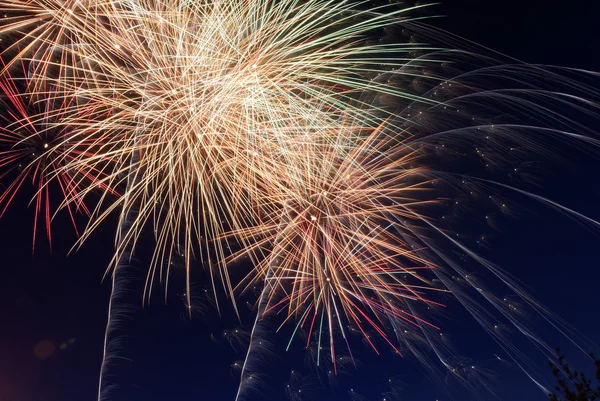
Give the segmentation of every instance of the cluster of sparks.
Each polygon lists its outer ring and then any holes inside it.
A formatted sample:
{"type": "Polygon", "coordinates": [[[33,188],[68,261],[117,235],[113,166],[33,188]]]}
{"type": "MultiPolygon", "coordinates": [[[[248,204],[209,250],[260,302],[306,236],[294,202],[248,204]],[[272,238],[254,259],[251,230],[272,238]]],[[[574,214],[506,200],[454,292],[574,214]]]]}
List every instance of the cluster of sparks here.
{"type": "MultiPolygon", "coordinates": [[[[43,130],[65,132],[44,147],[60,164],[41,165],[48,157],[39,156],[27,169],[39,169],[34,175],[60,181],[68,211],[90,192],[105,188],[82,240],[115,209],[137,209],[137,217],[118,245],[116,260],[128,244],[135,243],[146,223],[152,222],[157,244],[149,276],[149,288],[156,277],[168,278],[168,261],[175,249],[191,262],[199,244],[213,252],[207,263],[233,296],[237,286],[228,279],[227,263],[239,254],[228,256],[225,248],[230,241],[242,244],[239,253],[250,256],[256,264],[249,281],[276,280],[268,308],[281,287],[288,294],[277,304],[288,303],[290,316],[326,313],[329,323],[343,327],[337,304],[360,327],[366,322],[384,333],[362,309],[351,312],[358,303],[376,312],[389,312],[406,319],[413,318],[387,301],[371,299],[367,293],[424,300],[417,288],[394,278],[397,272],[414,272],[427,262],[415,255],[386,220],[400,216],[415,218],[414,206],[422,203],[415,195],[427,180],[419,178],[419,169],[407,167],[417,156],[390,134],[388,124],[360,97],[365,90],[403,96],[401,91],[373,80],[376,64],[400,63],[385,55],[404,50],[381,44],[367,45],[353,38],[391,23],[408,10],[362,17],[354,4],[323,2],[152,2],[28,3],[29,16],[8,17],[2,29],[23,34],[5,51],[13,57],[3,69],[9,83],[16,79],[8,75],[15,63],[25,65],[26,90],[32,103],[58,98],[63,104],[32,117],[46,122],[43,130]]],[[[35,131],[14,139],[17,145],[39,133],[35,131]]],[[[48,183],[40,181],[40,191],[48,191],[48,183]]],[[[44,212],[48,221],[50,212],[47,204],[44,212]]],[[[23,100],[15,93],[10,99],[23,100]]],[[[15,9],[23,4],[10,3],[15,9]]]]}
{"type": "Polygon", "coordinates": [[[448,236],[424,211],[440,202],[424,160],[429,156],[417,139],[419,116],[406,117],[380,103],[422,105],[424,109],[441,106],[441,102],[403,90],[398,83],[407,77],[435,83],[436,90],[444,90],[442,77],[423,74],[421,66],[445,61],[430,57],[414,58],[412,54],[426,49],[422,45],[367,40],[375,31],[398,24],[410,24],[410,8],[389,7],[370,9],[360,2],[317,0],[199,0],[142,0],[114,1],[2,0],[0,8],[5,15],[0,31],[4,36],[0,82],[7,121],[0,131],[2,177],[17,176],[0,196],[2,213],[26,181],[34,181],[36,214],[44,218],[49,239],[53,210],[49,192],[57,183],[62,201],[56,210],[66,208],[77,230],[74,214],[86,214],[90,222],[80,234],[80,244],[114,211],[121,216],[114,263],[134,247],[144,229],[154,230],[155,249],[148,272],[146,291],[149,296],[155,282],[167,282],[172,257],[184,257],[188,280],[187,297],[191,296],[189,272],[194,261],[200,259],[209,269],[214,288],[221,288],[233,299],[253,285],[263,288],[259,313],[286,310],[284,322],[294,320],[322,350],[323,334],[328,332],[330,358],[336,370],[336,335],[347,340],[348,330],[357,331],[377,350],[368,332],[375,332],[396,351],[402,353],[389,334],[389,320],[399,340],[407,325],[426,334],[439,329],[413,306],[443,307],[432,294],[451,291],[451,285],[434,284],[436,264],[422,249],[431,246],[427,230],[448,236]],[[236,283],[229,272],[241,257],[250,259],[253,270],[236,283]],[[85,202],[95,192],[94,203],[85,202]]]}

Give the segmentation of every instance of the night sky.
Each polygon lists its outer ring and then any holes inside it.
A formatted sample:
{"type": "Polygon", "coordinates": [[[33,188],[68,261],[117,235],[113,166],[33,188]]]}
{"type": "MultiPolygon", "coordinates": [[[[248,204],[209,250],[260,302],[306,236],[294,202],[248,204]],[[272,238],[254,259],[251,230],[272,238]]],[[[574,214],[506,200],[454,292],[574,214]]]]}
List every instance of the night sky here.
{"type": "MultiPolygon", "coordinates": [[[[110,287],[110,282],[101,279],[112,254],[115,222],[109,220],[80,250],[65,258],[75,238],[67,220],[59,216],[54,223],[54,244],[51,252],[40,235],[34,255],[31,248],[32,216],[27,194],[20,194],[0,222],[0,251],[2,256],[0,290],[0,401],[95,401],[110,287]]],[[[242,309],[242,324],[237,321],[225,299],[221,318],[213,307],[201,272],[195,277],[196,309],[190,321],[182,300],[183,276],[176,271],[165,303],[164,294],[156,293],[149,305],[142,310],[134,302],[127,328],[113,401],[190,401],[194,400],[233,401],[240,374],[231,366],[243,358],[243,346],[231,347],[222,334],[247,330],[253,321],[251,311],[242,309]]],[[[527,289],[547,306],[595,343],[600,343],[600,322],[598,318],[600,272],[597,254],[600,235],[561,215],[534,205],[527,205],[516,218],[505,220],[484,254],[523,282],[527,289]]],[[[449,0],[431,10],[442,16],[431,23],[505,54],[530,63],[551,64],[599,71],[597,18],[600,6],[592,0],[554,1],[523,0],[519,1],[449,0]]],[[[305,362],[306,356],[300,345],[285,353],[289,329],[268,337],[275,355],[264,355],[264,383],[253,400],[285,400],[284,390],[292,370],[305,394],[301,400],[350,400],[350,388],[369,400],[382,400],[391,382],[404,400],[421,401],[472,399],[451,378],[441,378],[451,390],[451,396],[428,379],[417,363],[384,352],[379,357],[358,340],[354,350],[360,362],[358,368],[349,367],[330,384],[326,375],[317,376],[305,362]]],[[[455,346],[490,372],[492,386],[498,398],[488,394],[482,400],[539,401],[547,399],[515,366],[495,359],[496,348],[458,308],[450,311],[443,330],[449,333],[455,346]]],[[[600,185],[596,176],[600,163],[595,157],[566,154],[569,168],[557,167],[546,170],[541,177],[544,192],[557,201],[599,220],[600,185]]],[[[551,346],[560,346],[571,361],[586,364],[585,357],[563,338],[550,336],[551,346]]],[[[143,269],[144,247],[139,247],[136,268],[143,269]]],[[[132,298],[141,282],[132,280],[132,298]]],[[[543,370],[546,362],[538,359],[543,370]]]]}

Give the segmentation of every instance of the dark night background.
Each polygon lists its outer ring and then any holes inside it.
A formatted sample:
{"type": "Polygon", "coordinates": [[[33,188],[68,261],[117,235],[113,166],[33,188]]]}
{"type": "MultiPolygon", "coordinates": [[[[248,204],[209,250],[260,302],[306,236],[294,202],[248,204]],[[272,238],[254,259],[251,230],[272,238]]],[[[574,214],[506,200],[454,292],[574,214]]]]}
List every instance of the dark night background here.
{"type": "MultiPolygon", "coordinates": [[[[95,401],[110,284],[101,280],[113,248],[113,228],[110,224],[94,234],[79,252],[65,258],[74,238],[66,222],[59,219],[54,223],[55,243],[51,254],[41,237],[35,255],[31,253],[31,211],[26,208],[27,197],[16,200],[0,223],[1,280],[0,287],[0,401],[95,401]],[[35,348],[41,341],[50,341],[56,348],[47,359],[36,356],[35,348]]],[[[232,318],[221,319],[209,305],[191,321],[186,316],[178,288],[173,285],[167,306],[159,295],[153,298],[150,306],[133,314],[123,356],[132,360],[124,362],[122,387],[115,390],[115,401],[150,401],[233,400],[238,382],[230,364],[242,357],[223,342],[222,331],[240,325],[232,318]]],[[[486,255],[523,281],[529,290],[548,307],[596,343],[600,343],[599,293],[600,277],[597,253],[600,236],[555,213],[539,209],[534,215],[507,222],[486,255]]],[[[431,23],[508,55],[532,63],[551,64],[600,71],[598,22],[600,4],[592,0],[555,1],[524,0],[520,1],[448,0],[431,11],[444,16],[431,23]]],[[[385,355],[376,358],[366,346],[356,351],[363,364],[338,378],[337,389],[331,390],[321,386],[316,378],[306,378],[314,400],[349,400],[348,390],[352,387],[370,400],[381,399],[390,377],[402,384],[404,399],[415,401],[447,400],[449,396],[429,382],[415,363],[385,355]]],[[[570,161],[572,169],[555,171],[545,177],[553,198],[594,218],[600,218],[596,206],[600,200],[600,187],[596,175],[600,161],[579,158],[570,161]]],[[[300,350],[280,353],[267,360],[266,390],[256,395],[255,400],[284,400],[283,390],[292,368],[311,375],[300,350]]],[[[516,368],[508,364],[489,364],[495,373],[494,388],[500,400],[539,401],[546,399],[516,368]]],[[[456,319],[448,321],[455,345],[478,360],[495,359],[489,341],[472,330],[470,322],[461,320],[462,313],[456,312],[456,319]]],[[[585,358],[563,339],[556,337],[556,343],[574,363],[586,363],[585,358]]],[[[271,338],[279,350],[286,339],[282,335],[271,338]]],[[[454,399],[466,400],[467,396],[458,391],[454,399]]],[[[243,324],[249,327],[252,316],[248,313],[243,324]]],[[[496,399],[490,394],[485,400],[496,399]]]]}

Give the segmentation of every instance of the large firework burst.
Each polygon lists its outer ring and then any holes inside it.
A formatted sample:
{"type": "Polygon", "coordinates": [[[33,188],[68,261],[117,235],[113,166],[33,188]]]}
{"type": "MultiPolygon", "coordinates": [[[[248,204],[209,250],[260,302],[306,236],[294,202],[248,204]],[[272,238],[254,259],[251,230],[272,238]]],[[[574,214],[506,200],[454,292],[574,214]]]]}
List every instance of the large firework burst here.
{"type": "MultiPolygon", "coordinates": [[[[457,51],[442,51],[416,43],[415,33],[438,40],[434,32],[409,17],[412,8],[384,7],[371,9],[363,2],[313,0],[65,2],[53,1],[0,1],[8,16],[0,31],[15,40],[3,50],[2,89],[16,111],[3,139],[16,147],[3,152],[1,166],[18,166],[20,157],[33,157],[0,200],[8,202],[27,176],[36,179],[36,215],[47,197],[48,179],[57,179],[71,215],[88,194],[101,190],[82,241],[115,210],[121,215],[113,266],[132,254],[144,228],[153,230],[155,246],[148,271],[146,293],[150,293],[154,281],[167,281],[173,258],[183,258],[187,274],[187,304],[191,307],[190,268],[196,258],[208,265],[214,291],[221,286],[232,299],[249,286],[262,285],[257,322],[271,310],[286,310],[286,316],[318,343],[318,359],[325,336],[335,371],[337,335],[348,341],[348,332],[358,332],[377,350],[367,331],[373,330],[399,354],[407,350],[425,362],[419,343],[426,343],[445,368],[460,376],[461,369],[450,349],[434,336],[439,327],[427,317],[429,308],[444,307],[438,295],[451,293],[529,375],[526,359],[495,327],[500,318],[531,339],[532,330],[514,311],[514,306],[474,280],[446,250],[448,246],[477,261],[483,269],[554,325],[561,324],[495,266],[479,256],[439,210],[450,198],[455,205],[485,193],[491,201],[494,187],[526,195],[592,224],[598,223],[493,175],[500,171],[517,180],[523,175],[520,167],[531,155],[552,156],[554,149],[547,137],[597,146],[586,130],[553,110],[568,107],[594,116],[595,104],[580,97],[587,87],[555,71],[519,64],[501,67],[494,59],[457,51]],[[254,267],[239,283],[232,281],[232,261],[248,256],[254,267]],[[474,155],[480,161],[475,173],[465,173],[456,159],[474,155]],[[10,71],[21,64],[28,82],[19,90],[10,71]],[[382,38],[396,30],[411,37],[408,41],[388,43],[382,38]],[[32,116],[25,113],[25,98],[42,107],[32,116]],[[36,122],[44,128],[26,133],[14,127],[30,128],[36,122]],[[122,196],[112,198],[113,188],[119,188],[122,196]]],[[[507,203],[497,200],[498,211],[507,212],[507,203]]],[[[43,206],[47,227],[51,216],[49,206],[43,206]]]]}

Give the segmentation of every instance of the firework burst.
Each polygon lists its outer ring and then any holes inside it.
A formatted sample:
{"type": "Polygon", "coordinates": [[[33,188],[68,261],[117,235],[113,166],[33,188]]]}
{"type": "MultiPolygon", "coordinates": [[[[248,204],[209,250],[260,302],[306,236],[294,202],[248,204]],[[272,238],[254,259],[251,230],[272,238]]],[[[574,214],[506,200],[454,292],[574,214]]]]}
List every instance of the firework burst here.
{"type": "MultiPolygon", "coordinates": [[[[0,141],[2,148],[0,152],[0,164],[3,170],[0,176],[4,178],[10,178],[10,182],[0,196],[1,211],[0,216],[4,214],[12,201],[23,188],[30,185],[34,193],[31,203],[34,205],[33,244],[35,246],[39,223],[43,221],[48,242],[52,245],[51,220],[65,198],[73,198],[72,202],[66,206],[67,211],[75,232],[79,235],[76,219],[76,214],[83,214],[89,218],[92,214],[80,196],[82,188],[96,185],[103,173],[93,168],[76,173],[67,166],[81,152],[81,148],[73,148],[69,154],[63,151],[69,142],[69,128],[52,126],[61,110],[70,107],[50,90],[44,91],[44,97],[30,96],[27,91],[32,83],[29,72],[23,63],[19,63],[0,77],[0,88],[3,96],[1,100],[4,113],[2,117],[4,123],[0,130],[0,141]],[[58,190],[57,196],[51,194],[58,190]]],[[[116,193],[103,184],[99,187],[108,193],[116,193]]]]}
{"type": "MultiPolygon", "coordinates": [[[[444,296],[451,294],[534,381],[528,360],[496,326],[499,319],[549,352],[514,306],[471,276],[446,249],[457,250],[556,328],[564,326],[500,270],[471,249],[470,234],[453,229],[461,208],[483,194],[504,214],[511,208],[493,189],[527,196],[593,225],[598,223],[515,184],[525,177],[530,155],[551,159],[558,144],[597,146],[589,131],[553,110],[566,109],[597,118],[595,92],[567,76],[575,73],[522,65],[501,66],[497,61],[465,51],[442,51],[418,43],[413,34],[444,42],[434,32],[409,17],[412,8],[383,7],[365,10],[365,2],[303,1],[173,1],[79,2],[0,0],[7,15],[0,31],[15,40],[4,49],[1,83],[13,121],[0,134],[8,148],[1,153],[0,166],[15,169],[25,157],[30,159],[0,199],[5,206],[28,177],[34,179],[36,212],[50,225],[49,180],[57,180],[70,215],[81,208],[91,219],[79,245],[114,212],[120,213],[113,264],[113,300],[118,300],[116,270],[132,258],[143,230],[152,230],[155,244],[144,292],[149,298],[155,282],[167,283],[173,259],[183,260],[187,277],[186,304],[191,307],[191,266],[196,259],[208,266],[214,294],[221,289],[233,300],[250,287],[262,287],[238,396],[256,372],[247,373],[247,364],[260,341],[261,322],[270,311],[285,312],[283,322],[295,320],[295,332],[305,331],[307,340],[317,342],[317,364],[326,348],[335,373],[339,337],[350,354],[349,333],[357,332],[379,353],[373,332],[398,354],[411,352],[433,372],[422,345],[450,372],[468,383],[472,373],[441,337],[440,326],[429,317],[431,309],[445,308],[444,296]],[[236,260],[247,257],[254,266],[240,282],[233,281],[236,260]],[[381,38],[395,29],[412,37],[407,42],[388,44],[381,38]],[[22,65],[27,82],[19,89],[11,70],[22,65]],[[89,211],[82,202],[93,191],[101,194],[89,211]],[[454,213],[440,213],[451,201],[454,213]],[[498,179],[498,171],[512,180],[498,179]],[[31,117],[28,108],[39,107],[31,117]]],[[[498,226],[489,214],[485,224],[498,226]]],[[[108,322],[107,341],[114,329],[108,322]]]]}
{"type": "MultiPolygon", "coordinates": [[[[359,99],[365,90],[395,97],[412,97],[392,86],[373,80],[374,72],[382,66],[400,66],[405,60],[398,56],[415,50],[419,46],[371,44],[356,38],[402,19],[408,8],[381,14],[356,11],[357,3],[316,2],[209,2],[205,3],[143,2],[95,4],[35,4],[46,11],[43,16],[54,22],[40,27],[46,33],[33,41],[27,52],[10,49],[35,69],[33,91],[50,84],[60,93],[75,102],[55,124],[55,128],[74,127],[64,148],[67,155],[75,148],[90,144],[89,150],[73,157],[68,167],[76,171],[99,170],[107,173],[102,184],[116,188],[128,185],[119,201],[94,211],[94,219],[83,239],[116,208],[130,209],[134,204],[140,212],[121,244],[135,243],[146,222],[153,221],[157,244],[148,283],[159,277],[168,277],[168,262],[172,253],[183,253],[188,261],[201,254],[196,245],[203,242],[205,250],[214,248],[215,271],[231,294],[232,287],[223,266],[228,245],[212,241],[228,230],[246,226],[257,191],[281,181],[280,173],[301,168],[304,157],[298,150],[335,141],[335,136],[352,131],[347,122],[359,120],[362,125],[377,126],[379,118],[359,99]],[[127,181],[130,169],[138,178],[127,181]],[[134,166],[131,154],[139,153],[134,166]]],[[[14,17],[4,30],[25,29],[32,18],[14,17]]]]}

